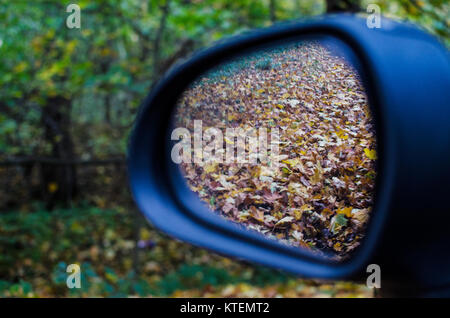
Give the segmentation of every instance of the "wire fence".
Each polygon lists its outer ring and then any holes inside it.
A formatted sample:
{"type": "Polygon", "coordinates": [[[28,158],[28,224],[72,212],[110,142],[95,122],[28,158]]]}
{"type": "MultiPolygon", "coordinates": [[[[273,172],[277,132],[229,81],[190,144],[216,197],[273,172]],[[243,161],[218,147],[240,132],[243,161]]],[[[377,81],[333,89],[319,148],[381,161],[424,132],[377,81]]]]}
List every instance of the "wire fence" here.
{"type": "Polygon", "coordinates": [[[126,162],[125,157],[115,157],[103,159],[92,159],[88,160],[74,159],[64,159],[33,157],[15,157],[0,161],[0,211],[10,210],[33,201],[45,202],[50,208],[59,203],[70,206],[77,201],[89,202],[101,207],[105,207],[111,204],[127,204],[131,201],[128,189],[126,162]],[[47,177],[49,170],[53,175],[58,171],[63,174],[70,168],[74,175],[68,180],[61,178],[53,181],[47,177]],[[62,198],[56,195],[62,188],[67,186],[71,188],[70,195],[62,198]]]}

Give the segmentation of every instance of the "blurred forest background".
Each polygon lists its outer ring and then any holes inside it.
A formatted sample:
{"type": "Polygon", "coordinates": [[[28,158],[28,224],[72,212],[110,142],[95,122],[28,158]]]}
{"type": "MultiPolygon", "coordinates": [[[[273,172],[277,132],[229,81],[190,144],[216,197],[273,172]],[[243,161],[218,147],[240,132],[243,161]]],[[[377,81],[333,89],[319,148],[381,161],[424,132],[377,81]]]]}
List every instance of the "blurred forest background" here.
{"type": "Polygon", "coordinates": [[[42,1],[0,0],[0,296],[213,296],[287,296],[372,296],[364,286],[349,283],[302,280],[281,272],[222,257],[169,238],[153,229],[141,216],[133,203],[128,189],[125,162],[127,141],[138,107],[156,81],[172,66],[187,57],[190,53],[225,37],[279,22],[332,12],[365,12],[369,2],[379,4],[383,15],[417,23],[449,44],[449,4],[445,1],[386,1],[236,0],[89,0],[71,1],[81,6],[81,29],[67,29],[66,24],[68,1],[56,0],[42,1]],[[82,272],[82,288],[69,290],[66,286],[66,265],[80,263],[82,272]]]}

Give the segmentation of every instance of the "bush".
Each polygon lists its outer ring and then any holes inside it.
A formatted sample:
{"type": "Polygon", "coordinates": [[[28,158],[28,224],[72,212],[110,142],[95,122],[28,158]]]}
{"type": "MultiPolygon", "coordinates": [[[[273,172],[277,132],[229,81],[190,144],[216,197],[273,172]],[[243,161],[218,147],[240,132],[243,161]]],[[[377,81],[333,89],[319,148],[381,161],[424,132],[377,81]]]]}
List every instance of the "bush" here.
{"type": "Polygon", "coordinates": [[[0,213],[0,276],[5,280],[0,280],[0,296],[6,297],[99,296],[121,297],[130,295],[141,296],[169,296],[180,290],[194,289],[240,283],[260,286],[286,281],[291,276],[272,270],[237,262],[168,238],[164,235],[158,233],[141,220],[140,214],[136,211],[123,208],[107,209],[81,205],[72,209],[57,209],[50,212],[43,209],[41,204],[37,204],[34,211],[15,211],[0,213]],[[69,289],[66,285],[68,274],[66,270],[67,264],[79,263],[81,270],[81,289],[69,289]],[[136,229],[136,223],[143,225],[136,229]]]}

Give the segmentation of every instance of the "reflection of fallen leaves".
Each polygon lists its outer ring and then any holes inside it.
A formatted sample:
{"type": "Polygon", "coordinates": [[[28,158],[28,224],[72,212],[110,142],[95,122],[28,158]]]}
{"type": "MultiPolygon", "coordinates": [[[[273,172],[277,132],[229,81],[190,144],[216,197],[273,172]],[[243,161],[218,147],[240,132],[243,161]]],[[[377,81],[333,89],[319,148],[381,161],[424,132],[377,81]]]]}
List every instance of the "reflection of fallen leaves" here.
{"type": "Polygon", "coordinates": [[[330,227],[331,231],[335,234],[343,227],[347,225],[347,218],[342,214],[336,214],[331,220],[330,227]]]}
{"type": "Polygon", "coordinates": [[[352,218],[356,219],[358,221],[362,224],[366,223],[368,221],[369,215],[369,211],[366,209],[353,209],[352,212],[352,218]]]}
{"type": "Polygon", "coordinates": [[[338,214],[342,214],[348,218],[351,217],[352,213],[352,207],[346,207],[348,208],[343,208],[338,210],[337,212],[338,214]]]}
{"type": "Polygon", "coordinates": [[[364,152],[369,159],[373,160],[377,159],[377,155],[375,150],[373,149],[374,150],[370,150],[366,148],[365,147],[364,152]]]}
{"type": "MultiPolygon", "coordinates": [[[[345,61],[333,55],[324,47],[314,43],[310,43],[266,52],[248,59],[244,68],[240,62],[228,64],[206,75],[186,92],[178,107],[176,119],[178,125],[193,130],[193,120],[203,120],[203,127],[229,128],[264,127],[270,132],[271,127],[277,127],[280,132],[278,167],[267,163],[248,164],[224,163],[218,164],[206,163],[202,168],[196,164],[182,164],[182,169],[192,190],[196,192],[218,212],[230,220],[244,224],[248,228],[293,245],[308,248],[318,252],[335,253],[337,258],[343,257],[358,245],[369,217],[374,187],[376,151],[374,133],[365,93],[357,74],[345,61]],[[269,58],[280,67],[256,68],[258,61],[269,58]]],[[[224,146],[235,143],[224,135],[224,146]]],[[[247,144],[244,152],[250,152],[247,144]]]]}
{"type": "Polygon", "coordinates": [[[211,163],[209,164],[205,164],[203,168],[206,173],[210,173],[215,171],[217,167],[217,164],[215,163],[211,163]]]}
{"type": "Polygon", "coordinates": [[[277,193],[272,193],[265,188],[263,192],[264,193],[263,197],[267,203],[273,203],[279,199],[283,197],[283,196],[277,193]]]}
{"type": "Polygon", "coordinates": [[[292,223],[295,219],[294,217],[288,216],[286,217],[285,217],[278,221],[275,225],[275,226],[286,225],[292,223]]]}
{"type": "Polygon", "coordinates": [[[332,179],[333,185],[337,188],[345,188],[346,186],[345,182],[344,182],[338,178],[337,177],[333,177],[332,179]]]}
{"type": "Polygon", "coordinates": [[[251,216],[256,220],[263,223],[264,221],[264,212],[261,211],[256,209],[255,206],[252,206],[250,210],[251,210],[251,216]]]}
{"type": "Polygon", "coordinates": [[[234,204],[228,202],[222,207],[222,211],[225,213],[228,213],[235,208],[234,204]]]}

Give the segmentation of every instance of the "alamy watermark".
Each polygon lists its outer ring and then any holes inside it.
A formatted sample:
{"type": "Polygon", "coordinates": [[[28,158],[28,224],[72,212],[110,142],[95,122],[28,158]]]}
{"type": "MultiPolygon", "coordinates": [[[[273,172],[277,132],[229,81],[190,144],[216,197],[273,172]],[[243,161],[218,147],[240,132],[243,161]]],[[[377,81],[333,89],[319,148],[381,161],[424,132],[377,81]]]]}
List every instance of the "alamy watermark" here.
{"type": "Polygon", "coordinates": [[[371,274],[367,277],[366,284],[367,288],[374,288],[378,289],[381,288],[381,269],[379,265],[377,264],[369,264],[367,267],[366,272],[371,274]]]}
{"type": "Polygon", "coordinates": [[[248,126],[249,127],[226,128],[224,133],[221,129],[214,127],[210,127],[203,131],[203,124],[201,120],[195,120],[193,139],[190,131],[186,128],[181,127],[174,129],[171,135],[171,139],[178,142],[172,147],[171,156],[174,163],[195,163],[201,165],[207,163],[241,163],[254,164],[261,163],[268,164],[273,167],[277,167],[279,159],[279,145],[280,141],[279,132],[279,128],[275,127],[270,128],[270,134],[267,128],[263,127],[256,128],[248,126]]]}
{"type": "Polygon", "coordinates": [[[72,273],[67,277],[66,282],[66,286],[70,289],[77,288],[77,289],[81,288],[81,269],[79,265],[77,264],[71,264],[67,266],[66,271],[68,273],[72,273]]]}
{"type": "Polygon", "coordinates": [[[80,29],[81,27],[81,10],[79,5],[75,4],[69,4],[66,8],[66,12],[71,14],[67,16],[66,20],[66,24],[67,28],[72,29],[77,28],[75,29],[80,29]]]}
{"type": "Polygon", "coordinates": [[[368,4],[367,9],[367,13],[369,13],[368,18],[367,16],[366,23],[367,27],[371,29],[376,28],[381,28],[381,11],[380,7],[376,4],[368,4]]]}

